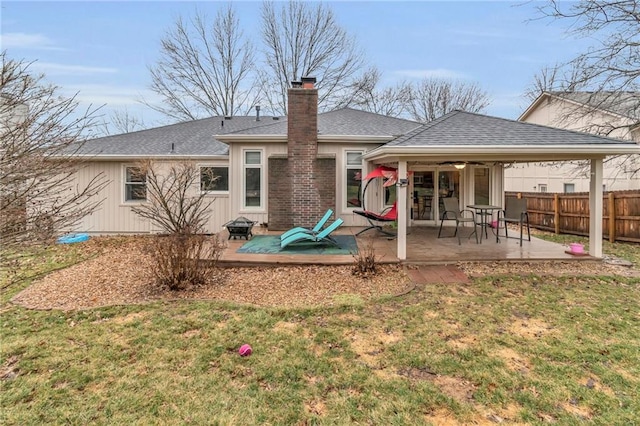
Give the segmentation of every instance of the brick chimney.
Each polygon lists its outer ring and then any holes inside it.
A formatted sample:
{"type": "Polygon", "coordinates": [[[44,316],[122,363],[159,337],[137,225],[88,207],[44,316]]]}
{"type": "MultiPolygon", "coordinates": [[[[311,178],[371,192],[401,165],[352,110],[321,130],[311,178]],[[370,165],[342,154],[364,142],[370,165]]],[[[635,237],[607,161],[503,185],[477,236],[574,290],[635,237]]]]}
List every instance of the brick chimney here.
{"type": "Polygon", "coordinates": [[[269,229],[287,229],[294,226],[312,227],[328,208],[335,206],[335,158],[318,158],[318,92],[315,86],[316,79],[312,77],[304,77],[298,82],[292,82],[292,86],[288,91],[287,158],[271,158],[269,165],[269,229]]]}

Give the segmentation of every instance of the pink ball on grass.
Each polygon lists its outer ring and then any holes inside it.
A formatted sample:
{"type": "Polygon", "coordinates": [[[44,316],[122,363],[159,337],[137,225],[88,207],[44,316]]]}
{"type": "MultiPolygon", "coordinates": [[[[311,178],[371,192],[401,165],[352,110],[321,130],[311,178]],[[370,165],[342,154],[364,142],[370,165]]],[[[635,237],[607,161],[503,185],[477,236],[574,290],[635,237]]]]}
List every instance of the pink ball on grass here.
{"type": "Polygon", "coordinates": [[[243,344],[239,349],[239,354],[244,357],[252,354],[252,349],[250,345],[248,344],[243,344]]]}

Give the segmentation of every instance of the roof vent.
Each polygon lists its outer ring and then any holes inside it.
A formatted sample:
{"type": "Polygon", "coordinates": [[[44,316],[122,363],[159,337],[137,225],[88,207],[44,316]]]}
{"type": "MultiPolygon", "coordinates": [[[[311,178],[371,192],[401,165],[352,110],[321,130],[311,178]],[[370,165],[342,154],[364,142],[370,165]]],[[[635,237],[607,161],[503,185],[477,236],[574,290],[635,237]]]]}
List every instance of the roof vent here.
{"type": "Polygon", "coordinates": [[[256,110],[256,121],[260,121],[260,108],[262,108],[258,105],[257,104],[255,108],[256,110]]]}

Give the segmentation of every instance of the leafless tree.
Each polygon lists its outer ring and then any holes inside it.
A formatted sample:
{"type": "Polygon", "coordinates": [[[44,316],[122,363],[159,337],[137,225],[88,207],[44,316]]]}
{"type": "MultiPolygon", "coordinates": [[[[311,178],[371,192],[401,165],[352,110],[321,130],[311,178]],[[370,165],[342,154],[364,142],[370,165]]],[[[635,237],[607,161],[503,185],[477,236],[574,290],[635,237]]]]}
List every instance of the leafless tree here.
{"type": "MultiPolygon", "coordinates": [[[[136,168],[141,178],[146,184],[136,189],[146,192],[139,197],[148,201],[132,208],[133,212],[142,217],[148,219],[158,228],[167,233],[176,234],[195,234],[203,232],[204,228],[209,217],[211,204],[215,201],[199,188],[200,177],[198,168],[192,162],[171,163],[164,164],[149,160],[139,161],[136,168]]],[[[212,175],[209,180],[216,179],[212,175]]]]}
{"type": "Polygon", "coordinates": [[[287,91],[291,82],[306,76],[312,76],[317,78],[316,86],[319,94],[319,110],[330,110],[341,104],[346,92],[352,89],[352,85],[363,65],[363,54],[357,49],[355,40],[340,26],[332,10],[322,3],[310,3],[291,1],[278,7],[272,2],[263,2],[262,17],[262,29],[266,67],[261,74],[261,79],[267,104],[274,114],[287,114],[287,91]]]}
{"type": "Polygon", "coordinates": [[[565,121],[574,122],[599,110],[611,110],[615,104],[617,113],[622,103],[626,110],[623,115],[636,120],[627,123],[615,122],[599,123],[594,127],[581,130],[608,136],[623,127],[635,127],[640,119],[640,98],[637,94],[640,90],[640,56],[637,49],[640,44],[640,17],[637,0],[610,1],[606,0],[585,0],[567,3],[551,0],[538,7],[540,14],[546,18],[569,21],[571,25],[570,33],[576,37],[590,40],[595,44],[569,61],[541,71],[540,75],[546,74],[553,77],[542,81],[536,76],[538,95],[543,91],[570,92],[581,92],[581,101],[579,106],[566,112],[565,121]]]}
{"type": "Polygon", "coordinates": [[[490,104],[488,94],[480,88],[477,84],[446,80],[435,78],[427,78],[412,86],[410,102],[407,108],[412,118],[417,121],[428,122],[433,120],[447,113],[457,109],[469,112],[481,112],[490,104]]]}
{"type": "Polygon", "coordinates": [[[354,107],[362,110],[393,117],[399,117],[405,115],[407,106],[411,98],[411,88],[408,82],[402,82],[393,87],[378,88],[382,75],[378,69],[374,67],[368,70],[363,74],[361,78],[354,82],[349,90],[338,106],[341,107],[354,107]]]}
{"type": "Polygon", "coordinates": [[[230,116],[247,113],[256,103],[257,90],[253,81],[254,61],[254,47],[244,36],[234,9],[230,4],[218,11],[214,20],[211,23],[205,14],[197,11],[192,19],[186,21],[179,17],[172,28],[161,41],[161,57],[157,63],[149,68],[152,80],[151,90],[159,95],[163,101],[160,105],[143,100],[146,105],[170,118],[177,120],[191,120],[215,115],[230,116]]]}
{"type": "MultiPolygon", "coordinates": [[[[640,57],[638,50],[640,43],[640,16],[637,0],[584,0],[577,2],[562,2],[551,0],[537,7],[542,18],[566,21],[571,25],[569,33],[576,37],[590,40],[592,45],[569,61],[544,70],[536,77],[537,95],[544,91],[580,97],[573,107],[567,106],[553,124],[562,127],[568,127],[580,122],[588,123],[583,127],[576,129],[605,136],[610,136],[636,128],[640,120],[640,57]],[[627,119],[602,119],[601,111],[613,111],[627,119]],[[542,79],[543,74],[550,78],[542,79]],[[597,115],[598,119],[590,119],[597,115]]],[[[606,161],[613,163],[619,172],[633,175],[640,171],[640,162],[636,156],[608,157],[606,161]]],[[[575,168],[575,174],[584,174],[587,167],[580,162],[575,168]]]]}
{"type": "Polygon", "coordinates": [[[638,91],[640,72],[640,57],[637,52],[640,41],[640,17],[637,0],[584,0],[577,2],[561,2],[553,0],[538,7],[542,16],[554,19],[568,20],[571,24],[571,33],[578,37],[591,39],[595,44],[564,65],[570,70],[564,77],[563,85],[569,89],[580,90],[588,88],[592,91],[620,92],[625,91],[638,91]]]}
{"type": "Polygon", "coordinates": [[[87,131],[95,126],[96,110],[91,108],[83,111],[78,109],[78,100],[60,95],[58,87],[46,83],[43,75],[31,73],[30,63],[9,58],[4,50],[1,55],[2,67],[0,87],[0,246],[5,249],[39,245],[50,242],[58,235],[71,229],[85,216],[98,208],[102,201],[96,196],[107,183],[103,175],[94,176],[90,182],[82,185],[77,179],[77,172],[83,165],[74,155],[82,147],[87,131]]]}
{"type": "Polygon", "coordinates": [[[131,113],[126,107],[122,110],[116,110],[109,114],[108,119],[104,119],[95,136],[95,137],[106,136],[113,134],[122,134],[142,130],[146,128],[144,121],[141,117],[131,113]]]}

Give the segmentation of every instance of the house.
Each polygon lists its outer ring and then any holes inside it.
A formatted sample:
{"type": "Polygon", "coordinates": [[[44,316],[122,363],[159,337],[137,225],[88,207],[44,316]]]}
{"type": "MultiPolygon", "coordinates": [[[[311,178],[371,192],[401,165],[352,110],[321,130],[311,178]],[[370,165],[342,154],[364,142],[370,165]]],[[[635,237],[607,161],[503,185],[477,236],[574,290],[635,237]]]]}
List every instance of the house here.
{"type": "MultiPolygon", "coordinates": [[[[544,92],[518,117],[520,121],[573,130],[640,142],[640,93],[632,92],[544,92]]],[[[539,192],[583,192],[589,190],[588,169],[575,163],[524,163],[513,165],[505,170],[505,191],[539,192]]],[[[604,163],[603,178],[604,191],[640,189],[640,157],[609,157],[604,163]]]]}
{"type": "Polygon", "coordinates": [[[85,180],[98,173],[105,173],[112,183],[103,193],[105,200],[103,209],[86,218],[80,227],[84,232],[103,233],[129,233],[153,231],[147,221],[142,221],[131,210],[131,206],[144,201],[136,198],[132,188],[143,185],[145,181],[135,174],[135,159],[152,158],[166,162],[189,160],[222,176],[219,187],[203,188],[216,198],[208,231],[217,233],[225,222],[240,216],[268,224],[270,230],[284,230],[294,226],[311,226],[329,207],[349,226],[363,226],[365,220],[354,213],[364,203],[369,210],[380,210],[396,201],[398,208],[398,258],[406,259],[406,227],[439,224],[443,197],[457,196],[462,206],[476,202],[503,205],[504,165],[528,161],[587,160],[591,162],[591,206],[598,214],[592,216],[592,255],[601,256],[602,198],[602,165],[604,157],[611,154],[640,153],[640,148],[635,143],[477,114],[455,111],[426,124],[346,108],[321,114],[317,112],[318,92],[314,87],[315,79],[309,78],[293,84],[288,93],[288,117],[255,117],[213,118],[92,140],[80,152],[87,160],[87,166],[79,172],[79,180],[85,180]],[[386,188],[379,183],[360,200],[361,178],[380,164],[398,168],[398,186],[386,188]]]}

